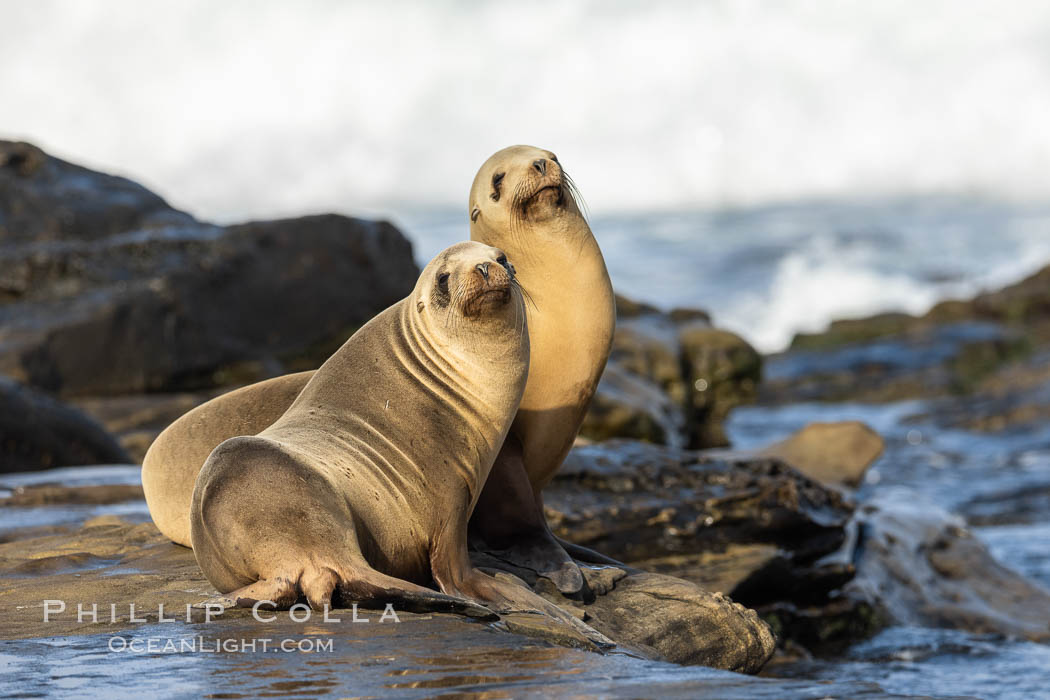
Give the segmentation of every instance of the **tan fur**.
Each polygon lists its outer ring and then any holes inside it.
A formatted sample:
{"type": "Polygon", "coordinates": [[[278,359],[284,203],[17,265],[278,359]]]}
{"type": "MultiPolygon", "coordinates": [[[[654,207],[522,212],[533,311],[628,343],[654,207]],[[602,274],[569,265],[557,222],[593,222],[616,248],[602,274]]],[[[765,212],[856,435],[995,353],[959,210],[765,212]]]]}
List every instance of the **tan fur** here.
{"type": "MultiPolygon", "coordinates": [[[[479,170],[470,193],[471,238],[506,249],[531,303],[527,303],[532,360],[524,396],[510,434],[485,486],[471,528],[483,543],[509,551],[505,559],[554,578],[563,592],[573,593],[583,585],[579,572],[545,525],[540,490],[553,477],[571,447],[608,356],[615,322],[613,292],[601,252],[551,152],[527,146],[515,146],[496,153],[479,170]],[[510,205],[549,184],[558,189],[545,190],[515,211],[510,205]],[[499,202],[492,199],[492,176],[504,172],[499,202]],[[547,173],[542,177],[532,166],[539,158],[547,160],[547,173]]],[[[206,455],[226,438],[260,433],[285,411],[313,373],[300,373],[253,385],[214,399],[177,420],[157,438],[144,460],[143,479],[150,509],[159,528],[174,541],[189,545],[188,513],[193,485],[206,455]]],[[[605,563],[609,560],[575,547],[574,557],[605,563]]]]}
{"type": "Polygon", "coordinates": [[[572,446],[609,355],[615,324],[615,304],[611,282],[599,247],[571,192],[554,153],[529,146],[514,146],[499,151],[487,160],[475,177],[470,196],[471,239],[503,249],[514,263],[519,281],[533,303],[527,305],[531,352],[529,379],[512,431],[521,441],[525,469],[537,494],[553,477],[572,446]],[[523,201],[542,188],[554,185],[561,190],[561,204],[554,200],[550,190],[540,193],[533,203],[523,201]],[[502,173],[500,200],[493,202],[493,175],[502,173]],[[546,160],[546,173],[542,176],[533,163],[546,160]]]}
{"type": "Polygon", "coordinates": [[[189,411],[169,426],[154,440],[145,457],[142,469],[143,490],[153,521],[162,533],[180,545],[190,547],[189,511],[197,475],[211,451],[223,441],[235,436],[256,434],[277,420],[293,402],[315,372],[309,371],[274,378],[229,392],[189,411]]]}
{"type": "Polygon", "coordinates": [[[445,595],[493,604],[497,609],[541,609],[580,629],[580,623],[524,588],[472,569],[467,553],[467,522],[521,399],[528,372],[529,344],[522,298],[505,257],[494,248],[470,241],[448,248],[425,268],[413,293],[364,325],[319,369],[285,413],[257,436],[235,437],[220,444],[207,459],[196,481],[190,513],[191,540],[196,558],[209,581],[243,605],[265,596],[283,606],[301,595],[320,609],[337,593],[345,598],[404,599],[436,595],[424,587],[433,581],[445,595]],[[447,291],[439,280],[448,273],[447,291]]]}

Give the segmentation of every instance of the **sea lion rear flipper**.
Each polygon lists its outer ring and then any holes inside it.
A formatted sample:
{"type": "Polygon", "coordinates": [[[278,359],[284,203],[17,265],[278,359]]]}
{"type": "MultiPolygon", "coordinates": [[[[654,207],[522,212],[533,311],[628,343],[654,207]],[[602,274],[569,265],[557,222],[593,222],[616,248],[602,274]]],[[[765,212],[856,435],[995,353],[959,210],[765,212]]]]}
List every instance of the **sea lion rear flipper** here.
{"type": "Polygon", "coordinates": [[[357,603],[365,607],[376,605],[392,604],[395,609],[418,613],[435,612],[451,613],[484,620],[498,619],[498,615],[487,608],[467,598],[441,593],[386,575],[367,567],[355,569],[354,574],[338,585],[337,589],[341,602],[346,605],[357,603]]]}
{"type": "Polygon", "coordinates": [[[498,615],[474,601],[441,593],[385,575],[365,565],[359,565],[343,570],[341,574],[329,567],[309,568],[300,575],[297,582],[293,577],[281,576],[260,580],[225,595],[238,607],[251,607],[260,601],[269,601],[276,609],[286,609],[305,597],[312,608],[318,610],[332,607],[333,597],[339,607],[348,607],[355,603],[367,608],[393,605],[395,610],[414,612],[443,612],[486,620],[498,619],[498,615]]]}

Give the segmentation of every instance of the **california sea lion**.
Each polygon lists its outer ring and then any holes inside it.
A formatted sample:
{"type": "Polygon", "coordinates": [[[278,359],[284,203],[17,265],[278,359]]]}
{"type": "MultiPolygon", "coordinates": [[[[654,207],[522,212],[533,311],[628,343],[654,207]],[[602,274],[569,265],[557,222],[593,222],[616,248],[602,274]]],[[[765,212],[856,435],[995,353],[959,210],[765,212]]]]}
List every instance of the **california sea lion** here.
{"type": "Polygon", "coordinates": [[[522,297],[505,254],[489,246],[469,241],[447,249],[426,266],[413,292],[363,326],[316,372],[284,414],[258,435],[227,439],[210,454],[196,481],[190,511],[191,542],[198,562],[210,582],[243,606],[265,599],[286,607],[302,595],[318,610],[330,603],[334,592],[349,599],[393,599],[408,603],[450,603],[426,587],[432,580],[445,595],[490,603],[499,609],[541,609],[595,636],[589,628],[519,585],[484,574],[471,566],[467,548],[467,522],[521,400],[529,367],[529,343],[522,297]]]}
{"type": "MultiPolygon", "coordinates": [[[[551,578],[564,593],[575,593],[583,587],[583,578],[565,550],[584,561],[615,563],[588,550],[557,540],[550,532],[543,515],[540,490],[554,475],[572,444],[608,356],[615,322],[613,292],[601,253],[576,201],[575,189],[553,152],[519,145],[495,153],[479,170],[470,193],[471,236],[483,242],[507,247],[533,301],[527,305],[532,341],[532,364],[521,410],[515,420],[510,439],[495,463],[471,523],[473,542],[499,554],[500,558],[551,578]]],[[[205,458],[222,440],[239,435],[253,435],[265,429],[283,413],[314,374],[310,371],[261,382],[213,399],[176,420],[153,442],[143,462],[142,479],[147,502],[157,527],[172,540],[190,547],[188,512],[193,486],[205,458]]]]}
{"type": "Polygon", "coordinates": [[[600,249],[579,207],[574,186],[553,152],[529,146],[513,146],[497,152],[482,165],[473,182],[469,202],[472,239],[503,249],[514,262],[519,281],[528,294],[527,310],[531,352],[529,376],[520,407],[471,522],[472,539],[486,549],[504,550],[503,558],[516,566],[529,568],[551,579],[563,593],[575,593],[585,585],[582,577],[566,548],[583,561],[615,563],[589,550],[559,541],[551,532],[544,518],[541,489],[551,480],[571,448],[609,356],[615,326],[615,304],[612,286],[600,249]]]}

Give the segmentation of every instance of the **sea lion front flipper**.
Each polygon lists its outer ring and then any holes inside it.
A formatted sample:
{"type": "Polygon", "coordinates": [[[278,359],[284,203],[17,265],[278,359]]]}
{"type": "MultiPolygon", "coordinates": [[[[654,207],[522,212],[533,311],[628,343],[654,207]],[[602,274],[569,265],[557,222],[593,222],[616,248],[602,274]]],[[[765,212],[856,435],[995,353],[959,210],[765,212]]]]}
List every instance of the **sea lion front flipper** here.
{"type": "Polygon", "coordinates": [[[502,575],[498,578],[475,568],[471,564],[466,544],[466,523],[453,517],[446,520],[434,542],[430,554],[431,571],[434,581],[445,594],[470,598],[485,603],[497,613],[525,612],[541,614],[567,626],[599,648],[611,648],[615,643],[567,611],[537,595],[522,580],[502,575]]]}
{"type": "Polygon", "coordinates": [[[465,578],[457,583],[456,589],[464,595],[486,602],[499,613],[531,613],[544,615],[570,628],[599,648],[610,648],[615,646],[614,642],[566,610],[544,599],[529,589],[524,582],[511,580],[503,574],[498,578],[476,569],[470,569],[465,578]]]}
{"type": "Polygon", "coordinates": [[[469,525],[471,546],[508,565],[504,570],[515,575],[524,569],[552,581],[561,593],[570,597],[582,593],[584,599],[589,597],[585,580],[577,565],[550,531],[543,512],[542,500],[535,494],[523,463],[521,442],[511,433],[506,439],[495,461],[476,504],[469,525]]]}

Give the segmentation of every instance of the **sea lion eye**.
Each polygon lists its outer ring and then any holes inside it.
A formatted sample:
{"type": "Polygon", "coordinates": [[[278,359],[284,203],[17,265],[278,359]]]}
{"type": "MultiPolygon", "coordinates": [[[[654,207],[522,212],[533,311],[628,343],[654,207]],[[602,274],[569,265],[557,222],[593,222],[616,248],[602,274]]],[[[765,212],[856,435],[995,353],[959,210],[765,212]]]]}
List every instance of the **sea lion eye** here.
{"type": "Polygon", "coordinates": [[[437,281],[439,289],[442,293],[447,294],[448,290],[449,273],[442,273],[438,276],[437,281]]]}
{"type": "Polygon", "coordinates": [[[508,267],[508,261],[506,255],[502,255],[497,258],[496,262],[503,267],[506,268],[508,267]]]}
{"type": "Polygon", "coordinates": [[[492,201],[499,201],[501,184],[505,176],[505,173],[496,173],[492,179],[493,192],[491,195],[492,201]]]}
{"type": "Polygon", "coordinates": [[[555,155],[552,154],[551,153],[550,158],[553,162],[557,163],[559,162],[558,159],[555,155]]]}

